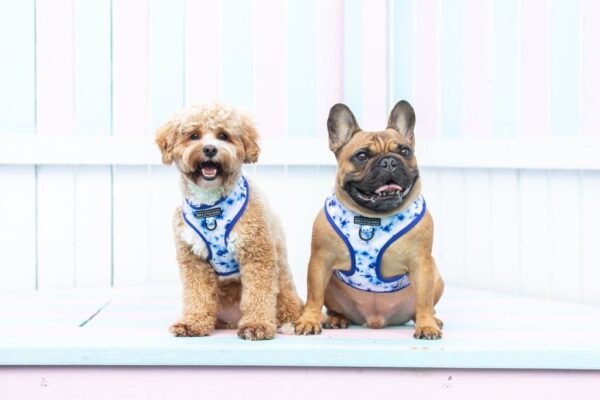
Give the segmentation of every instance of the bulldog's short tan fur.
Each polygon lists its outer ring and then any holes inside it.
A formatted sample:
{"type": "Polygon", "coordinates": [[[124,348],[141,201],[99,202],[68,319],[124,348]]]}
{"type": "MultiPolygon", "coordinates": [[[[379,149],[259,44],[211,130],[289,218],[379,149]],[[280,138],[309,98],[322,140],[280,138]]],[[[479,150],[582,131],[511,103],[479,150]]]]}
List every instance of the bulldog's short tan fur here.
{"type": "MultiPolygon", "coordinates": [[[[183,220],[181,206],[176,209],[173,221],[177,255],[183,287],[183,316],[169,328],[175,336],[207,336],[217,327],[237,327],[240,338],[252,340],[269,339],[275,336],[277,325],[293,322],[300,314],[302,303],[296,291],[288,265],[284,235],[278,217],[272,212],[265,197],[254,182],[248,179],[249,188],[248,203],[246,209],[233,228],[229,237],[229,245],[239,264],[240,274],[234,277],[219,277],[208,262],[206,245],[183,220]]],[[[161,151],[163,162],[167,165],[175,163],[180,173],[180,186],[184,196],[195,204],[213,204],[230,193],[240,178],[243,164],[256,162],[260,153],[257,130],[249,117],[230,107],[217,103],[190,107],[172,116],[157,132],[156,142],[161,151]]]]}
{"type": "MultiPolygon", "coordinates": [[[[314,221],[312,236],[312,250],[308,268],[308,298],[301,317],[296,320],[296,334],[318,334],[323,328],[346,328],[349,323],[364,324],[372,328],[403,324],[415,319],[415,338],[436,339],[441,337],[442,322],[434,316],[434,306],[442,295],[444,284],[432,255],[433,221],[428,209],[422,219],[410,230],[393,243],[384,253],[381,264],[382,277],[391,277],[408,273],[411,285],[397,292],[383,293],[374,293],[362,291],[349,286],[332,275],[333,270],[350,270],[351,262],[348,249],[328,221],[322,209],[314,221]],[[323,319],[322,312],[323,304],[327,309],[327,315],[323,319]]],[[[417,198],[421,191],[421,181],[414,152],[414,132],[415,116],[412,107],[406,101],[401,101],[392,109],[386,130],[374,132],[365,132],[361,130],[350,110],[343,104],[335,105],[331,110],[328,122],[330,148],[336,155],[338,166],[335,188],[337,198],[346,208],[368,217],[388,216],[402,211],[417,198]],[[392,157],[398,164],[397,183],[408,191],[388,200],[364,201],[370,195],[365,187],[378,178],[378,163],[383,157],[392,157]],[[367,153],[368,159],[362,160],[361,151],[367,153]],[[363,188],[359,193],[352,187],[363,188]]]]}

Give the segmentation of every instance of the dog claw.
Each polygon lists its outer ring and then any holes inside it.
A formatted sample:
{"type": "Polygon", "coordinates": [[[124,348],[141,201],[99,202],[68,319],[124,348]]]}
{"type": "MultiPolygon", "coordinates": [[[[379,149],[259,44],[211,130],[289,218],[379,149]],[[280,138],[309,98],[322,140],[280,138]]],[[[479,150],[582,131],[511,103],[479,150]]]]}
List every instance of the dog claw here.
{"type": "Polygon", "coordinates": [[[416,339],[437,340],[442,338],[442,331],[438,327],[428,326],[423,327],[417,327],[413,336],[416,339]]]}
{"type": "Polygon", "coordinates": [[[244,324],[239,327],[237,334],[240,338],[246,340],[267,340],[272,339],[275,335],[276,328],[272,327],[267,324],[244,324]]]}

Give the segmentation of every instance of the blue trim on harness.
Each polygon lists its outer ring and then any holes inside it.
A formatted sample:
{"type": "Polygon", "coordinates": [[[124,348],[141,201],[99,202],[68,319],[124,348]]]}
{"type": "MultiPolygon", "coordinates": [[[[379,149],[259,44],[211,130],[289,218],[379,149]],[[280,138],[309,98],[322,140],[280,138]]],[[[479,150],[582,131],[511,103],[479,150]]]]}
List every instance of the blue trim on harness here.
{"type": "MultiPolygon", "coordinates": [[[[356,289],[369,292],[384,293],[399,291],[410,285],[407,274],[398,275],[387,278],[383,277],[380,269],[382,257],[389,246],[411,229],[422,219],[426,212],[426,204],[424,199],[421,194],[417,198],[409,207],[416,205],[421,201],[421,209],[407,225],[397,232],[383,244],[379,250],[375,249],[378,253],[374,263],[375,275],[380,282],[387,283],[399,282],[400,287],[395,289],[381,290],[374,290],[378,283],[370,282],[372,286],[371,289],[359,287],[341,278],[339,274],[349,277],[353,276],[357,272],[356,259],[356,251],[350,240],[349,235],[343,232],[328,211],[328,202],[333,201],[337,204],[339,208],[343,208],[343,213],[351,216],[360,216],[341,205],[334,193],[326,199],[324,209],[325,214],[328,221],[335,231],[345,244],[349,252],[351,261],[351,267],[349,271],[337,270],[333,273],[336,277],[346,284],[356,289]]],[[[383,226],[388,226],[387,230],[393,229],[393,225],[389,228],[389,224],[393,224],[396,218],[401,222],[409,215],[401,215],[407,212],[403,211],[404,212],[388,217],[381,219],[389,223],[383,226]]],[[[380,226],[371,228],[385,231],[380,226]]]]}
{"type": "MultiPolygon", "coordinates": [[[[227,276],[239,273],[239,265],[234,257],[234,260],[237,265],[233,270],[225,272],[221,272],[216,269],[213,260],[213,255],[212,246],[210,242],[205,236],[187,217],[184,209],[182,209],[182,216],[187,225],[193,229],[203,241],[207,249],[207,260],[217,275],[222,276],[227,276]]],[[[240,208],[231,220],[226,225],[223,240],[225,249],[227,248],[229,236],[233,228],[246,209],[250,195],[248,183],[243,176],[240,178],[245,196],[243,203],[240,208]]],[[[234,191],[228,196],[222,198],[213,204],[193,205],[188,199],[184,199],[185,203],[194,211],[209,209],[219,207],[223,210],[224,206],[221,204],[228,200],[228,204],[233,204],[233,200],[229,203],[228,198],[236,194],[236,188],[234,191]]],[[[206,222],[206,217],[202,222],[202,226],[207,229],[206,222]]],[[[239,184],[235,187],[238,188],[239,184]]]]}

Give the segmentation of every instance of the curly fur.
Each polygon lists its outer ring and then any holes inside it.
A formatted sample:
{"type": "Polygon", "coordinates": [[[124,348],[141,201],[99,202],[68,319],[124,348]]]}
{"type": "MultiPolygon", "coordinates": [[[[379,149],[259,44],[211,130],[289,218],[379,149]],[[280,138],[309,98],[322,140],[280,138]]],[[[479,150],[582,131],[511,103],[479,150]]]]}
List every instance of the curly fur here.
{"type": "MultiPolygon", "coordinates": [[[[296,291],[288,265],[284,235],[279,219],[273,214],[261,192],[254,182],[248,180],[250,194],[246,210],[234,227],[230,235],[230,244],[240,265],[240,275],[236,277],[219,277],[206,260],[206,248],[200,239],[191,234],[181,215],[181,207],[176,210],[173,221],[177,255],[183,289],[183,314],[179,321],[171,326],[170,331],[177,336],[207,336],[216,328],[237,328],[240,338],[252,340],[268,339],[274,336],[278,326],[292,322],[300,316],[302,303],[296,291]]],[[[167,165],[175,163],[181,175],[181,189],[184,195],[195,203],[213,203],[221,197],[230,193],[240,176],[242,164],[256,162],[260,153],[258,142],[258,133],[251,119],[243,113],[223,104],[213,103],[207,105],[190,107],[173,115],[157,132],[156,143],[161,150],[163,162],[167,165]],[[210,160],[218,162],[219,172],[217,179],[208,181],[198,172],[201,163],[208,161],[203,152],[203,147],[209,144],[218,148],[218,154],[210,160]]]]}

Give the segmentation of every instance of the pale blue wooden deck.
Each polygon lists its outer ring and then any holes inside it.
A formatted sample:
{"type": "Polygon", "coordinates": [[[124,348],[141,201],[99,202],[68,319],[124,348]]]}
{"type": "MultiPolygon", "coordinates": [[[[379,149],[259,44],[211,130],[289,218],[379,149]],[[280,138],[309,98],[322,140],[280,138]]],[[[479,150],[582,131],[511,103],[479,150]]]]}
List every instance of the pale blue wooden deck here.
{"type": "Polygon", "coordinates": [[[276,340],[261,342],[246,342],[237,338],[234,331],[216,331],[213,336],[202,338],[176,338],[169,335],[167,328],[179,315],[179,289],[175,287],[108,290],[79,290],[55,292],[3,293],[0,297],[0,365],[126,365],[273,366],[453,368],[548,369],[600,369],[600,307],[545,301],[448,287],[438,310],[438,315],[445,321],[444,338],[438,341],[422,341],[412,339],[413,326],[409,326],[372,330],[356,327],[346,330],[327,331],[316,337],[277,336],[276,340]],[[104,306],[103,310],[82,327],[78,327],[104,306]]]}

